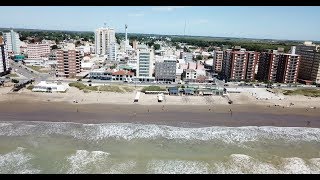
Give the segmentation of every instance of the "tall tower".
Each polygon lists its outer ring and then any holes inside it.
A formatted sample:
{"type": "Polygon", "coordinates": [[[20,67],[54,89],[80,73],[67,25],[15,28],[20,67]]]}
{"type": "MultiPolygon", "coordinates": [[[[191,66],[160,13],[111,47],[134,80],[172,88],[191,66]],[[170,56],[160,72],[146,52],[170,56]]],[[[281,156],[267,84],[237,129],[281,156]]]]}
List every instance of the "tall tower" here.
{"type": "Polygon", "coordinates": [[[128,45],[129,44],[127,38],[127,27],[128,27],[126,23],[125,26],[125,43],[124,50],[126,53],[126,48],[128,45]]]}

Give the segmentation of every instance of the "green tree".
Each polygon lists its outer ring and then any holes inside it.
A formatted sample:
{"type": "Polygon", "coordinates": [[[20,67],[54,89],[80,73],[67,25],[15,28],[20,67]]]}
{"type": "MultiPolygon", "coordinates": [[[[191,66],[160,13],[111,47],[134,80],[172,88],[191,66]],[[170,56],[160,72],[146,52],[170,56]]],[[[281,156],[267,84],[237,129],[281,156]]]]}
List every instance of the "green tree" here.
{"type": "Polygon", "coordinates": [[[160,45],[158,44],[154,44],[154,50],[159,50],[160,49],[160,45]]]}

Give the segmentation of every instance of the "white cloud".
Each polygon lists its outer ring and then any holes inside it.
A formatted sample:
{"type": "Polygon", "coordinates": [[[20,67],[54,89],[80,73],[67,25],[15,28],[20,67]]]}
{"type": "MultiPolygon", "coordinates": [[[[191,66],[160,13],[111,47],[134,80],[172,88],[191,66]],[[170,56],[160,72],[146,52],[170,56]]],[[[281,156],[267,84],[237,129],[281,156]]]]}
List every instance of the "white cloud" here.
{"type": "Polygon", "coordinates": [[[152,10],[157,11],[173,11],[173,10],[185,8],[185,6],[159,6],[161,7],[156,7],[152,8],[152,10]]]}
{"type": "Polygon", "coordinates": [[[128,16],[131,17],[139,17],[144,16],[144,13],[140,12],[141,13],[129,13],[128,16]]]}

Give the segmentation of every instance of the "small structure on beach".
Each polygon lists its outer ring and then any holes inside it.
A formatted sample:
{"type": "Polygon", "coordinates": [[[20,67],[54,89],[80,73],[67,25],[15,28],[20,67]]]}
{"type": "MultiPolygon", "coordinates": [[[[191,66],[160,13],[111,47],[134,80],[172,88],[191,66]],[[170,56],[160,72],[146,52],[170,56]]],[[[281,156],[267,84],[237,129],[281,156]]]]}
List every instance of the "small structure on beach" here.
{"type": "Polygon", "coordinates": [[[135,96],[134,101],[134,102],[138,102],[140,97],[141,92],[139,91],[138,91],[135,96]]]}
{"type": "Polygon", "coordinates": [[[179,93],[179,88],[177,87],[168,87],[169,95],[178,95],[179,93]]]}
{"type": "Polygon", "coordinates": [[[41,81],[40,83],[35,86],[34,87],[32,90],[34,92],[64,92],[68,90],[69,89],[69,85],[68,84],[54,83],[48,83],[45,81],[41,81]]]}
{"type": "Polygon", "coordinates": [[[161,93],[157,95],[158,99],[158,102],[162,102],[164,99],[164,95],[165,94],[161,93]]]}

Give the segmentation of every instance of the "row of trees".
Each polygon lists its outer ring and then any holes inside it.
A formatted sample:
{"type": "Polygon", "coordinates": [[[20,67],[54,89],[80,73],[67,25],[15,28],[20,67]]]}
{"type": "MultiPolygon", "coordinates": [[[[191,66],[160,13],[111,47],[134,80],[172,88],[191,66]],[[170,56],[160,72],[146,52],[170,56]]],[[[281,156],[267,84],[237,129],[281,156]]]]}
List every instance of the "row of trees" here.
{"type": "Polygon", "coordinates": [[[195,38],[187,38],[176,37],[172,38],[172,44],[177,44],[177,42],[187,43],[187,44],[203,48],[208,47],[208,51],[212,51],[213,50],[213,46],[216,46],[221,47],[226,46],[230,47],[239,45],[244,48],[251,51],[257,51],[259,52],[264,51],[268,49],[276,49],[279,47],[283,47],[286,52],[290,50],[290,47],[295,44],[288,42],[277,42],[273,43],[269,42],[260,42],[240,41],[221,41],[209,40],[205,40],[202,38],[197,39],[195,38]]]}

